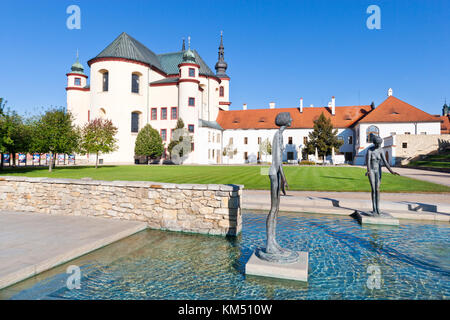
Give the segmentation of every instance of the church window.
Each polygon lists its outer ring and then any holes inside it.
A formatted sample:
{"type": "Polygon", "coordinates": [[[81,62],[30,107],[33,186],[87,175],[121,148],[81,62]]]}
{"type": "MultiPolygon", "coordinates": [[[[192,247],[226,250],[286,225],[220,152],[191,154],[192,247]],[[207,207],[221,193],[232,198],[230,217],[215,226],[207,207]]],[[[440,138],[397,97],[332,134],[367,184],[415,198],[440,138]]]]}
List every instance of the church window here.
{"type": "Polygon", "coordinates": [[[167,137],[167,129],[161,129],[161,137],[163,141],[166,141],[167,137]]]}
{"type": "Polygon", "coordinates": [[[104,71],[102,74],[102,91],[107,92],[109,88],[109,73],[108,71],[104,71]]]}
{"type": "Polygon", "coordinates": [[[188,101],[188,105],[191,106],[195,106],[195,98],[193,97],[189,97],[188,101]]]}
{"type": "Polygon", "coordinates": [[[291,145],[293,144],[293,140],[292,137],[288,137],[288,144],[291,145]]]}
{"type": "Polygon", "coordinates": [[[194,133],[194,125],[193,124],[189,124],[188,126],[188,130],[190,133],[194,133]]]}
{"type": "Polygon", "coordinates": [[[134,93],[139,93],[139,85],[140,79],[139,74],[135,73],[133,73],[131,79],[131,92],[134,93]]]}
{"type": "Polygon", "coordinates": [[[224,97],[224,87],[222,86],[220,86],[219,93],[220,97],[224,97]]]}
{"type": "Polygon", "coordinates": [[[244,144],[248,144],[248,138],[246,137],[244,137],[244,144]]]}
{"type": "Polygon", "coordinates": [[[161,108],[161,120],[167,120],[167,108],[163,107],[165,108],[161,108]]]}
{"type": "Polygon", "coordinates": [[[304,136],[306,137],[303,137],[303,143],[305,146],[308,142],[308,137],[304,136]]]}
{"type": "Polygon", "coordinates": [[[172,107],[171,110],[171,117],[172,121],[173,119],[177,119],[178,118],[177,107],[172,107]]]}
{"type": "Polygon", "coordinates": [[[373,134],[379,136],[379,131],[378,127],[372,125],[368,127],[366,131],[366,142],[369,142],[369,138],[370,134],[373,134]]]}
{"type": "Polygon", "coordinates": [[[218,134],[217,137],[217,143],[220,143],[220,134],[218,134]]]}
{"type": "Polygon", "coordinates": [[[195,69],[193,68],[189,68],[189,77],[195,77],[195,69]]]}
{"type": "Polygon", "coordinates": [[[157,120],[157,108],[152,108],[151,111],[151,120],[157,120]]]}
{"type": "Polygon", "coordinates": [[[75,85],[80,86],[81,86],[81,78],[75,78],[74,83],[75,85]]]}
{"type": "Polygon", "coordinates": [[[139,131],[139,116],[140,118],[139,112],[132,112],[131,115],[131,132],[136,133],[139,131]]]}

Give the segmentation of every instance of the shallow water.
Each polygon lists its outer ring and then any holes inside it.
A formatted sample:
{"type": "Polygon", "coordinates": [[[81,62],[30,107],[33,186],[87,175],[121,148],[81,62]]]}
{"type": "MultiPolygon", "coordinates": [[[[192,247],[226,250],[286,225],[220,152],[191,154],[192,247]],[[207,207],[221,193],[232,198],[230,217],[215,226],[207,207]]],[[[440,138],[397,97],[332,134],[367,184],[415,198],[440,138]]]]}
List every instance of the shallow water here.
{"type": "Polygon", "coordinates": [[[278,222],[278,238],[281,245],[287,248],[309,252],[309,283],[244,276],[244,267],[254,249],[265,243],[265,214],[245,213],[243,217],[243,232],[237,239],[153,230],[147,230],[72,261],[0,292],[0,298],[25,299],[450,299],[450,224],[417,223],[401,221],[400,227],[361,227],[353,218],[312,214],[285,214],[280,216],[278,222]],[[81,269],[81,289],[69,290],[66,285],[67,278],[66,269],[68,265],[78,265],[81,269]],[[380,271],[379,283],[368,270],[369,266],[380,271]]]}

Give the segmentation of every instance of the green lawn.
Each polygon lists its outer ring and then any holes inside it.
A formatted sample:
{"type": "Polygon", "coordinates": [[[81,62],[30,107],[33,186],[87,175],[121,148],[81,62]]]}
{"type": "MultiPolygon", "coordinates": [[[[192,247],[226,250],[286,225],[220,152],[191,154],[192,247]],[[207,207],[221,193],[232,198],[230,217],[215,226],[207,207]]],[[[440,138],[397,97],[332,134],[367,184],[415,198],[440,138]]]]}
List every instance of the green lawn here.
{"type": "Polygon", "coordinates": [[[430,161],[420,160],[418,161],[413,161],[409,163],[409,166],[418,167],[424,167],[443,168],[450,168],[450,162],[448,161],[440,162],[442,161],[430,161]]]}
{"type": "MultiPolygon", "coordinates": [[[[267,189],[271,186],[267,175],[261,175],[261,168],[269,168],[257,166],[173,166],[141,165],[137,166],[131,165],[129,166],[102,166],[97,169],[93,167],[58,167],[50,174],[47,168],[21,168],[13,169],[5,168],[0,175],[15,175],[33,177],[76,178],[90,177],[99,180],[134,180],[177,183],[226,184],[244,184],[246,189],[267,189]]],[[[321,167],[285,166],[284,170],[291,190],[340,191],[370,191],[370,185],[364,169],[352,167],[321,167]]],[[[450,192],[449,187],[408,178],[384,173],[381,188],[385,192],[450,192]]]]}

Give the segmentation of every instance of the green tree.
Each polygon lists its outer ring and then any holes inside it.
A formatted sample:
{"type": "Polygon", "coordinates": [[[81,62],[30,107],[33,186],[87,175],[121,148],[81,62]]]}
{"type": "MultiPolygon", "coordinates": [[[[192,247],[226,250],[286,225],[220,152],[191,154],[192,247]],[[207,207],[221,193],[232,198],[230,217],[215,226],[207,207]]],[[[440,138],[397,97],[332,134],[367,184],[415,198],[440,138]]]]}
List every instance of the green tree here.
{"type": "MultiPolygon", "coordinates": [[[[24,120],[21,116],[14,111],[8,110],[4,111],[2,106],[2,113],[0,116],[0,153],[11,153],[10,161],[14,167],[15,163],[15,155],[17,152],[26,153],[30,151],[30,143],[32,134],[30,124],[24,120]]],[[[4,166],[2,158],[0,167],[4,166]]]]}
{"type": "Polygon", "coordinates": [[[49,171],[52,171],[55,154],[60,153],[68,154],[79,150],[79,143],[80,133],[78,128],[73,125],[73,117],[71,113],[66,111],[62,108],[55,108],[47,111],[34,123],[33,130],[33,136],[31,148],[33,151],[41,153],[50,153],[49,171]]]}
{"type": "Polygon", "coordinates": [[[314,121],[314,127],[313,131],[309,135],[308,141],[306,144],[305,148],[308,154],[312,154],[315,153],[315,148],[317,148],[319,156],[325,157],[327,153],[331,153],[332,148],[334,148],[336,152],[343,143],[343,141],[338,140],[337,135],[337,129],[333,130],[333,126],[330,118],[325,117],[325,116],[322,112],[318,119],[314,121]]]}
{"type": "Polygon", "coordinates": [[[96,161],[95,168],[98,169],[98,159],[99,153],[106,154],[117,150],[117,140],[115,139],[118,129],[113,124],[111,120],[100,119],[98,118],[87,123],[81,128],[79,150],[81,154],[94,153],[96,154],[96,161]]]}
{"type": "Polygon", "coordinates": [[[134,148],[135,155],[140,156],[147,156],[147,163],[149,159],[153,159],[159,157],[163,154],[164,150],[164,146],[160,135],[157,130],[153,128],[149,123],[140,130],[137,136],[135,144],[135,150],[134,148]]]}

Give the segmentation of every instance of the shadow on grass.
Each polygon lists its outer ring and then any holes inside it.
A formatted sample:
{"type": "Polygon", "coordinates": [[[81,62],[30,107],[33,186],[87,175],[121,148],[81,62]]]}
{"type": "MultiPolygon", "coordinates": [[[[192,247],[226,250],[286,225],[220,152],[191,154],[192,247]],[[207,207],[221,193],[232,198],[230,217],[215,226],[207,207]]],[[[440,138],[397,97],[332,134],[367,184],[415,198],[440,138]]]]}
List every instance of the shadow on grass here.
{"type": "MultiPolygon", "coordinates": [[[[3,167],[3,169],[0,169],[0,175],[4,174],[21,173],[27,173],[37,171],[48,171],[48,166],[27,166],[25,167],[3,167]]],[[[87,169],[91,168],[95,169],[95,166],[56,166],[53,170],[53,171],[57,171],[65,169],[77,170],[80,169],[87,169]]],[[[98,170],[102,168],[111,168],[118,167],[120,166],[112,165],[102,165],[97,168],[97,170],[98,170]]]]}
{"type": "Polygon", "coordinates": [[[358,179],[346,177],[342,177],[330,176],[322,176],[322,178],[328,178],[342,180],[360,180],[358,179]]]}

